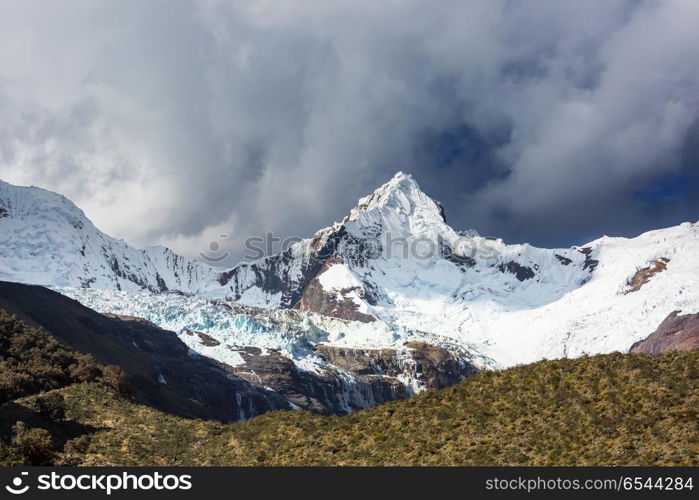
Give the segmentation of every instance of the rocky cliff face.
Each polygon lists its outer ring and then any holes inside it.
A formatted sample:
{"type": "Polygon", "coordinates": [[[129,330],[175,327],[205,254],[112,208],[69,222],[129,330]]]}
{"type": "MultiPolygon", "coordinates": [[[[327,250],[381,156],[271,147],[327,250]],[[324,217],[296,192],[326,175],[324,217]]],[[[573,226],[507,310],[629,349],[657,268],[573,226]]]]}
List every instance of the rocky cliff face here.
{"type": "Polygon", "coordinates": [[[269,388],[283,395],[295,406],[326,414],[342,415],[396,399],[404,399],[420,390],[444,388],[478,372],[473,365],[441,347],[421,342],[409,342],[401,349],[360,349],[319,344],[314,350],[327,362],[323,369],[312,371],[300,371],[294,362],[277,351],[264,352],[258,348],[246,348],[239,351],[244,361],[242,365],[229,368],[231,372],[256,386],[269,388]]]}
{"type": "Polygon", "coordinates": [[[339,369],[331,362],[324,369],[313,372],[300,370],[292,360],[273,350],[263,354],[260,349],[248,348],[242,354],[245,364],[231,368],[231,372],[261,387],[268,387],[285,396],[294,406],[325,414],[345,415],[359,409],[369,408],[374,405],[397,399],[404,399],[413,394],[413,390],[397,378],[378,373],[370,374],[347,369],[339,369]]]}
{"type": "Polygon", "coordinates": [[[659,325],[658,329],[646,338],[638,342],[631,347],[630,352],[635,353],[649,353],[653,354],[674,351],[690,351],[699,349],[699,314],[694,314],[680,315],[678,311],[674,311],[659,325]]]}

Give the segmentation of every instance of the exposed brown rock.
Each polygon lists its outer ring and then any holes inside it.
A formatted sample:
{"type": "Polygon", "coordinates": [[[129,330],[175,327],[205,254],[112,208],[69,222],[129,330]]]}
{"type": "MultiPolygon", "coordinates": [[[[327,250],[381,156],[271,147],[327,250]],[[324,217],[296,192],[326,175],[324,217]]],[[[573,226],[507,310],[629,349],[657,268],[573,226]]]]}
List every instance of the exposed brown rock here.
{"type": "Polygon", "coordinates": [[[657,330],[645,339],[635,344],[631,347],[630,352],[635,353],[662,353],[670,351],[690,351],[699,349],[699,314],[679,315],[679,311],[675,311],[668,316],[660,325],[657,330]]]}
{"type": "Polygon", "coordinates": [[[666,270],[670,259],[666,258],[660,258],[647,267],[638,270],[633,277],[629,280],[628,285],[631,288],[624,293],[629,293],[638,291],[644,285],[649,282],[652,277],[666,270]]]}
{"type": "MultiPolygon", "coordinates": [[[[338,299],[338,295],[329,293],[324,289],[316,276],[306,287],[300,299],[293,307],[302,311],[315,312],[324,315],[352,321],[358,321],[367,323],[377,320],[374,316],[360,312],[356,303],[350,298],[344,295],[354,291],[362,296],[364,290],[353,288],[349,288],[338,292],[342,299],[338,299]]],[[[337,259],[332,259],[325,263],[318,275],[319,276],[331,266],[342,262],[337,259]]]]}

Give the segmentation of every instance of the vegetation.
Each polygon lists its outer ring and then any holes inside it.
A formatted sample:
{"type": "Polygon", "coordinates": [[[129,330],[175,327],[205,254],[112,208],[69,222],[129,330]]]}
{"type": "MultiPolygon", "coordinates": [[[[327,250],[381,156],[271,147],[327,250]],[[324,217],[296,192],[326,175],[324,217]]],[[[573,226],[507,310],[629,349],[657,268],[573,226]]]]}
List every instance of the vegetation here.
{"type": "Polygon", "coordinates": [[[107,385],[122,394],[129,392],[122,370],[118,367],[101,365],[89,354],[78,353],[69,349],[41,329],[29,327],[15,317],[0,310],[0,463],[44,465],[63,462],[57,452],[76,436],[84,435],[93,429],[72,421],[66,421],[66,402],[60,390],[75,384],[86,383],[107,385]],[[13,401],[33,395],[32,400],[20,405],[13,401]]]}
{"type": "Polygon", "coordinates": [[[0,403],[27,395],[56,389],[78,382],[95,381],[101,374],[101,368],[91,356],[74,352],[65,347],[52,337],[38,329],[29,328],[14,317],[0,311],[0,403]]]}
{"type": "MultiPolygon", "coordinates": [[[[405,401],[397,401],[345,417],[324,417],[300,411],[272,412],[245,422],[230,424],[180,418],[133,402],[113,384],[102,379],[78,380],[47,393],[20,398],[2,407],[0,414],[32,410],[39,420],[16,427],[0,448],[0,463],[46,463],[96,465],[494,465],[699,465],[699,352],[676,352],[662,355],[612,354],[569,360],[546,361],[502,371],[481,373],[447,389],[427,392],[405,401]],[[55,418],[63,418],[63,427],[55,428],[55,418]],[[66,432],[67,423],[80,428],[66,432]]],[[[27,394],[12,388],[11,394],[27,394]]]]}

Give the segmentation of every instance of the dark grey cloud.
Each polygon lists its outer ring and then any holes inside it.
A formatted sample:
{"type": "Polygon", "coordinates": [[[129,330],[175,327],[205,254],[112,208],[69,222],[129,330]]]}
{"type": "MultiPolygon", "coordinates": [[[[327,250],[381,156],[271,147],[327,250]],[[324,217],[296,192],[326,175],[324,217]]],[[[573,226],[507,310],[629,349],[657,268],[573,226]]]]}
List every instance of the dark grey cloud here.
{"type": "Polygon", "coordinates": [[[426,191],[444,203],[452,226],[548,245],[566,245],[604,234],[631,234],[649,228],[697,218],[697,135],[699,114],[699,4],[690,0],[561,2],[557,0],[503,1],[247,1],[5,1],[0,6],[0,177],[11,182],[37,184],[70,196],[105,231],[139,245],[163,243],[194,257],[221,233],[230,235],[226,243],[237,256],[243,237],[267,232],[304,236],[343,217],[356,201],[400,170],[412,172],[426,191]]]}

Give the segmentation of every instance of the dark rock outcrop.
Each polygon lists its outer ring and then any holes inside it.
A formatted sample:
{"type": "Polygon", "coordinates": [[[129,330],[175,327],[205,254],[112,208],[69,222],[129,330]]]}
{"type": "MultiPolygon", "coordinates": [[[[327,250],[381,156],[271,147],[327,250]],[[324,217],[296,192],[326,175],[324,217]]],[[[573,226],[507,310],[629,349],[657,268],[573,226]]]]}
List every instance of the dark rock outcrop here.
{"type": "MultiPolygon", "coordinates": [[[[311,241],[308,254],[301,257],[293,255],[291,250],[251,263],[243,263],[220,275],[218,280],[221,285],[228,287],[232,294],[231,300],[240,300],[244,293],[251,288],[256,288],[272,296],[280,296],[278,308],[295,308],[300,310],[313,312],[343,319],[370,322],[376,320],[373,316],[359,312],[353,300],[340,300],[325,291],[316,278],[332,264],[350,263],[354,265],[365,265],[370,256],[382,250],[371,240],[361,240],[349,234],[344,226],[326,229],[317,233],[311,241]]],[[[369,304],[376,303],[370,284],[358,291],[369,304]]]]}
{"type": "Polygon", "coordinates": [[[245,291],[253,287],[257,288],[271,295],[281,294],[280,307],[285,308],[290,308],[300,300],[306,287],[319,273],[327,261],[337,256],[339,247],[343,241],[351,237],[344,227],[318,232],[310,244],[310,253],[302,258],[300,263],[295,262],[297,258],[290,249],[280,254],[270,256],[255,262],[241,264],[219,276],[218,281],[222,286],[227,286],[232,293],[231,300],[239,300],[245,291]],[[300,271],[295,267],[300,264],[300,271]]]}
{"type": "Polygon", "coordinates": [[[395,349],[357,349],[324,345],[320,345],[316,347],[316,352],[328,362],[346,371],[360,375],[382,375],[394,377],[402,372],[402,364],[398,361],[395,349]]]}
{"type": "Polygon", "coordinates": [[[566,257],[559,254],[555,254],[555,256],[559,261],[562,265],[566,266],[570,265],[573,261],[569,258],[566,257]]]}
{"type": "Polygon", "coordinates": [[[216,346],[220,345],[220,342],[211,336],[205,333],[201,332],[195,332],[195,333],[199,339],[200,343],[205,346],[210,347],[216,346]]]}
{"type": "Polygon", "coordinates": [[[675,311],[668,316],[659,326],[657,330],[645,339],[633,345],[630,350],[631,353],[662,353],[670,351],[690,351],[699,349],[699,314],[679,315],[679,311],[675,311]]]}
{"type": "Polygon", "coordinates": [[[585,256],[585,260],[583,263],[583,270],[588,270],[591,274],[596,269],[599,264],[598,260],[592,258],[593,249],[589,247],[584,247],[578,250],[585,256]]]}
{"type": "Polygon", "coordinates": [[[515,275],[515,276],[519,281],[523,281],[534,278],[535,274],[533,270],[530,268],[513,261],[506,263],[501,263],[498,268],[502,273],[508,272],[515,275]]]}
{"type": "Polygon", "coordinates": [[[473,255],[464,255],[454,252],[453,248],[444,241],[440,239],[438,243],[440,256],[446,260],[460,267],[462,270],[476,266],[476,261],[473,255]]]}

